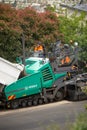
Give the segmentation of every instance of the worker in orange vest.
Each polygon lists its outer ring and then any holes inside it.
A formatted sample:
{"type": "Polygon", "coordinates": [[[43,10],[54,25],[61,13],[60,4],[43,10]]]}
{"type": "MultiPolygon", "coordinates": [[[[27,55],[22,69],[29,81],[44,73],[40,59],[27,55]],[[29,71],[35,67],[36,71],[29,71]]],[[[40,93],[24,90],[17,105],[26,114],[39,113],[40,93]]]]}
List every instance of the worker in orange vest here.
{"type": "Polygon", "coordinates": [[[67,56],[61,60],[61,63],[62,65],[70,63],[70,59],[69,56],[67,56]]]}
{"type": "Polygon", "coordinates": [[[70,63],[70,57],[68,56],[66,56],[65,61],[65,63],[70,63]]]}
{"type": "Polygon", "coordinates": [[[65,61],[64,57],[61,61],[61,64],[64,65],[65,61]]]}
{"type": "Polygon", "coordinates": [[[38,42],[37,47],[36,45],[34,49],[35,53],[37,51],[43,51],[44,48],[43,47],[40,42],[39,44],[38,42]]]}

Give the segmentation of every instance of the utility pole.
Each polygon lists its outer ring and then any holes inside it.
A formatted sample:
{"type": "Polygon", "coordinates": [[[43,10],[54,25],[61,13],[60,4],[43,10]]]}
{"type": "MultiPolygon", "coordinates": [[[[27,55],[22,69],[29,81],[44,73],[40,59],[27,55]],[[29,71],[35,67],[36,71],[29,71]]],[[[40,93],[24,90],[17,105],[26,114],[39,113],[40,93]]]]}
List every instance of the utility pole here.
{"type": "Polygon", "coordinates": [[[25,66],[25,38],[23,32],[21,36],[22,41],[22,45],[23,57],[23,63],[25,66]]]}

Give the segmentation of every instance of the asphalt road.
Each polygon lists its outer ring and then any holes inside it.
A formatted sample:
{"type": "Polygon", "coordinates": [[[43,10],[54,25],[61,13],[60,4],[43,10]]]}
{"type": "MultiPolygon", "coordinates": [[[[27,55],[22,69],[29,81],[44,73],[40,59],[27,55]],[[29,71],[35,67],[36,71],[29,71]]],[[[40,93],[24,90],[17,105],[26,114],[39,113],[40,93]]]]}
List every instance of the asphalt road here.
{"type": "Polygon", "coordinates": [[[48,127],[52,128],[52,129],[49,130],[55,130],[51,127],[53,127],[54,124],[57,128],[58,126],[62,128],[62,130],[67,130],[67,124],[73,123],[78,115],[84,111],[85,111],[85,107],[83,106],[87,103],[86,99],[85,101],[75,102],[63,101],[55,103],[54,103],[38,106],[28,108],[24,108],[20,109],[6,111],[2,112],[1,110],[0,115],[0,130],[48,130],[48,127]]]}

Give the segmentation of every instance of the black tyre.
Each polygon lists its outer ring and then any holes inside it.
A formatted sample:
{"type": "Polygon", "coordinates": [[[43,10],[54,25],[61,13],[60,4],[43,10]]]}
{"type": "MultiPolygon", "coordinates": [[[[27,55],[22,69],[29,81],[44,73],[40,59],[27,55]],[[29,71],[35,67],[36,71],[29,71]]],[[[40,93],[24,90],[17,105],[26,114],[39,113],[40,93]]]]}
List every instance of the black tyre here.
{"type": "Polygon", "coordinates": [[[26,107],[26,101],[24,99],[21,103],[22,108],[23,107],[26,107]]]}
{"type": "Polygon", "coordinates": [[[37,100],[34,100],[33,103],[34,106],[38,105],[38,104],[37,100]]]}
{"type": "Polygon", "coordinates": [[[56,101],[60,101],[63,100],[64,96],[63,97],[63,92],[61,91],[57,91],[55,98],[56,101]]]}
{"type": "Polygon", "coordinates": [[[55,99],[49,99],[49,101],[51,104],[54,100],[55,99]]]}
{"type": "Polygon", "coordinates": [[[18,101],[12,101],[11,103],[11,107],[12,109],[16,109],[19,108],[19,104],[18,101]]]}
{"type": "Polygon", "coordinates": [[[32,106],[32,101],[28,101],[27,104],[27,106],[30,106],[28,107],[32,106]]]}
{"type": "Polygon", "coordinates": [[[78,91],[77,91],[74,89],[68,89],[68,100],[73,101],[78,101],[79,99],[78,91]]]}
{"type": "Polygon", "coordinates": [[[39,99],[38,102],[38,104],[41,104],[39,105],[43,104],[43,99],[39,99]]]}
{"type": "Polygon", "coordinates": [[[46,97],[46,99],[44,99],[44,103],[47,104],[49,103],[49,101],[46,97]]]}

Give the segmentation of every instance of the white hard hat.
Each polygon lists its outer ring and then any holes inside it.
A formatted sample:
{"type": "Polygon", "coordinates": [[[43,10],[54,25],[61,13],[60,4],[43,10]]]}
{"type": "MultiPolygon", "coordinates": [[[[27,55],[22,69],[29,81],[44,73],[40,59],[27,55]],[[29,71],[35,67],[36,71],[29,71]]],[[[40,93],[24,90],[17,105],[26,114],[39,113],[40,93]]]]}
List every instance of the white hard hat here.
{"type": "Polygon", "coordinates": [[[78,42],[75,42],[74,45],[77,46],[78,46],[78,42]]]}

